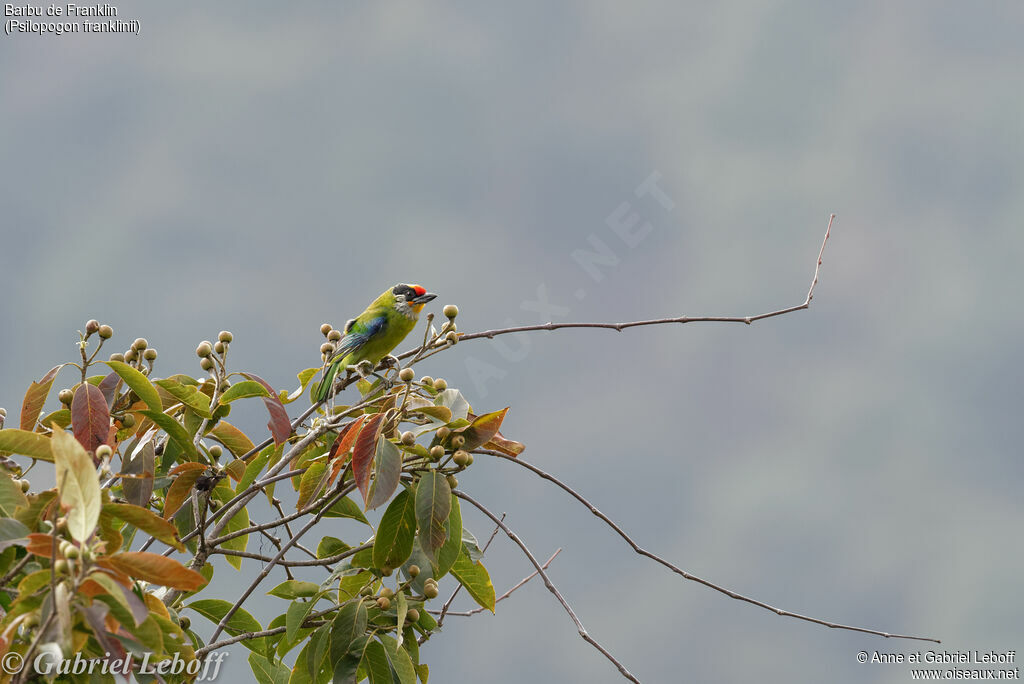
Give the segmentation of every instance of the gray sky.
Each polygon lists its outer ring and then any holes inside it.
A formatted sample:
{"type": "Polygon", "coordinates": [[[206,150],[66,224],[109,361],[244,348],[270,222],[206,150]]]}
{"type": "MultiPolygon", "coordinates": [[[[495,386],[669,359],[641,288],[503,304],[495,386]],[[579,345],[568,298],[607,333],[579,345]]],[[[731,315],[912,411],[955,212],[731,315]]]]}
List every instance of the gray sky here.
{"type": "MultiPolygon", "coordinates": [[[[198,341],[230,328],[234,366],[290,388],[296,371],[317,364],[320,322],[343,323],[389,284],[418,281],[460,307],[462,331],[557,320],[622,321],[661,316],[754,314],[802,302],[829,212],[838,214],[811,310],[746,326],[696,324],[625,331],[564,331],[461,345],[421,371],[450,380],[480,411],[512,406],[503,433],[527,444],[524,458],[573,484],[647,548],[696,574],[785,609],[859,626],[942,638],[941,650],[1022,650],[1019,444],[1021,292],[1024,10],[1018,2],[820,2],[415,4],[134,3],[118,7],[121,20],[139,20],[140,35],[0,36],[0,318],[4,323],[0,404],[16,415],[27,384],[73,354],[76,332],[92,316],[114,326],[118,350],[142,334],[160,351],[156,373],[199,372],[193,351],[198,341]],[[597,239],[615,255],[595,279],[572,255],[597,239]],[[631,212],[651,226],[629,245],[608,224],[631,212]],[[654,172],[672,207],[635,191],[654,172]]],[[[540,557],[564,547],[550,574],[593,634],[642,680],[905,682],[911,666],[856,663],[857,651],[924,652],[936,647],[825,629],[729,600],[638,557],[585,509],[521,469],[480,459],[460,481],[506,519],[540,557]]],[[[541,583],[531,583],[490,615],[451,621],[422,653],[437,682],[617,681],[615,670],[585,643],[541,583]]],[[[499,593],[529,572],[527,561],[499,537],[487,562],[499,593]]],[[[286,607],[268,596],[252,609],[264,623],[286,607]]],[[[239,582],[225,566],[217,572],[226,599],[239,582]]],[[[228,663],[242,677],[246,652],[238,648],[228,663]]],[[[479,537],[491,531],[478,515],[466,518],[479,537]]],[[[259,435],[265,418],[254,411],[247,426],[259,435]]]]}

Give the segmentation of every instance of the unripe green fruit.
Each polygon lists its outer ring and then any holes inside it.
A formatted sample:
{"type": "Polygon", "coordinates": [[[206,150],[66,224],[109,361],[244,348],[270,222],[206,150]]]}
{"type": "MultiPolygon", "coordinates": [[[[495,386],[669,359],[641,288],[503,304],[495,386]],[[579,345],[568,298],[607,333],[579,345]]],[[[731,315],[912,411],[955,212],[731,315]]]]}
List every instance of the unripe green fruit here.
{"type": "Polygon", "coordinates": [[[415,377],[415,371],[411,368],[403,368],[399,373],[399,378],[404,382],[411,382],[415,377]]]}
{"type": "Polygon", "coordinates": [[[113,334],[113,330],[111,326],[107,325],[101,325],[98,329],[99,336],[103,339],[107,339],[111,338],[113,334]]]}
{"type": "Polygon", "coordinates": [[[229,331],[224,331],[220,332],[218,336],[219,341],[226,344],[230,344],[233,340],[233,334],[229,331]]]}
{"type": "Polygon", "coordinates": [[[382,596],[391,599],[394,595],[393,590],[388,587],[382,587],[380,591],[380,596],[382,596]]]}
{"type": "Polygon", "coordinates": [[[202,369],[206,371],[210,371],[214,366],[214,362],[208,357],[204,357],[201,361],[200,365],[202,369]]]}
{"type": "Polygon", "coordinates": [[[40,619],[38,614],[32,613],[24,620],[23,624],[28,628],[32,628],[37,627],[40,623],[40,619]]]}
{"type": "Polygon", "coordinates": [[[121,420],[122,426],[126,428],[132,427],[136,424],[136,420],[133,414],[125,414],[121,420]]]}
{"type": "Polygon", "coordinates": [[[447,389],[447,385],[446,381],[442,378],[438,378],[433,381],[433,388],[439,391],[443,391],[447,389]]]}
{"type": "Polygon", "coordinates": [[[118,353],[110,354],[109,361],[115,361],[124,362],[125,358],[124,354],[118,353]]]}
{"type": "Polygon", "coordinates": [[[342,340],[343,334],[338,330],[332,329],[327,336],[329,341],[335,342],[342,340]]]}
{"type": "Polygon", "coordinates": [[[97,320],[91,318],[86,324],[86,334],[89,335],[96,333],[99,329],[100,325],[97,320]]]}
{"type": "Polygon", "coordinates": [[[437,597],[439,593],[438,587],[434,584],[425,584],[423,594],[427,599],[432,599],[437,597]]]}
{"type": "Polygon", "coordinates": [[[182,630],[186,630],[190,628],[191,623],[190,618],[186,616],[179,617],[179,625],[182,630]]]}
{"type": "Polygon", "coordinates": [[[453,460],[455,464],[461,467],[464,467],[468,465],[470,460],[470,454],[465,451],[460,449],[455,452],[453,456],[453,460]]]}
{"type": "Polygon", "coordinates": [[[196,353],[200,358],[204,358],[210,356],[213,351],[211,343],[208,341],[203,341],[197,346],[196,353]]]}
{"type": "Polygon", "coordinates": [[[323,323],[320,327],[320,332],[326,337],[334,327],[329,323],[323,323]]]}
{"type": "Polygon", "coordinates": [[[209,452],[211,456],[216,459],[220,457],[223,453],[223,449],[219,444],[210,445],[209,452]]]}
{"type": "Polygon", "coordinates": [[[26,479],[20,479],[19,483],[22,493],[28,493],[31,487],[30,481],[26,479]]]}
{"type": "Polygon", "coordinates": [[[363,596],[368,596],[372,595],[373,591],[372,587],[370,585],[366,585],[361,588],[359,593],[363,596]]]}
{"type": "Polygon", "coordinates": [[[428,387],[433,386],[433,380],[434,379],[429,376],[423,376],[420,381],[423,385],[428,386],[428,387]]]}
{"type": "Polygon", "coordinates": [[[138,352],[133,348],[126,351],[124,355],[125,361],[127,363],[133,363],[138,357],[138,352]]]}
{"type": "Polygon", "coordinates": [[[443,315],[450,319],[456,318],[459,312],[459,310],[457,306],[453,304],[448,304],[443,309],[443,315]]]}
{"type": "Polygon", "coordinates": [[[53,566],[53,570],[55,574],[60,575],[67,574],[69,568],[69,564],[67,560],[63,559],[58,559],[60,560],[55,561],[53,566]]]}
{"type": "Polygon", "coordinates": [[[0,408],[0,417],[4,417],[4,419],[7,415],[7,412],[5,408],[0,408]]]}
{"type": "Polygon", "coordinates": [[[452,437],[451,442],[452,446],[457,449],[461,448],[465,443],[465,437],[460,434],[452,437]]]}
{"type": "Polygon", "coordinates": [[[444,447],[440,445],[434,445],[429,451],[429,455],[432,460],[437,460],[443,457],[445,453],[444,447]]]}
{"type": "Polygon", "coordinates": [[[407,609],[406,618],[409,623],[414,623],[418,622],[420,615],[418,609],[414,608],[407,609]]]}
{"type": "Polygon", "coordinates": [[[420,569],[418,565],[413,564],[407,569],[407,573],[410,578],[416,578],[420,573],[420,569]]]}
{"type": "Polygon", "coordinates": [[[451,489],[455,489],[458,485],[458,481],[455,475],[449,474],[447,478],[448,483],[451,489]]]}
{"type": "Polygon", "coordinates": [[[381,569],[381,573],[383,576],[388,577],[392,575],[394,569],[390,566],[385,565],[381,569]]]}
{"type": "Polygon", "coordinates": [[[468,466],[472,465],[474,461],[474,457],[472,453],[468,453],[468,460],[466,464],[468,466]]]}
{"type": "Polygon", "coordinates": [[[414,434],[410,430],[402,433],[401,437],[401,441],[403,445],[407,446],[411,446],[415,443],[416,439],[414,434]]]}
{"type": "Polygon", "coordinates": [[[158,354],[156,349],[153,348],[149,348],[144,351],[143,358],[148,361],[153,361],[157,358],[158,354]]]}
{"type": "Polygon", "coordinates": [[[83,561],[90,563],[94,560],[94,555],[91,549],[87,547],[82,549],[81,554],[83,561]]]}
{"type": "Polygon", "coordinates": [[[332,344],[328,342],[321,345],[320,350],[321,354],[328,354],[332,352],[334,348],[332,344]]]}
{"type": "Polygon", "coordinates": [[[223,354],[226,349],[225,343],[219,341],[214,344],[214,351],[218,354],[223,354]]]}
{"type": "Polygon", "coordinates": [[[386,597],[382,596],[377,599],[376,603],[379,608],[384,611],[388,610],[390,607],[390,600],[386,597]]]}
{"type": "Polygon", "coordinates": [[[69,544],[67,548],[62,550],[62,554],[67,558],[73,560],[79,558],[81,555],[79,548],[73,545],[69,544]]]}
{"type": "MultiPolygon", "coordinates": [[[[105,444],[102,444],[96,447],[95,454],[98,459],[108,459],[112,457],[113,451],[109,445],[105,444]]],[[[130,414],[126,414],[125,419],[131,417],[133,426],[134,424],[134,417],[130,414]]],[[[122,421],[122,425],[126,427],[131,427],[126,422],[122,421]]]]}
{"type": "Polygon", "coordinates": [[[138,338],[132,343],[132,348],[138,350],[145,350],[148,346],[148,341],[144,338],[138,338]]]}
{"type": "Polygon", "coordinates": [[[450,435],[451,431],[447,426],[441,426],[435,433],[437,438],[441,440],[446,439],[450,435]]]}
{"type": "Polygon", "coordinates": [[[62,389],[58,394],[58,398],[61,403],[69,406],[72,402],[74,395],[73,391],[70,389],[62,389]]]}

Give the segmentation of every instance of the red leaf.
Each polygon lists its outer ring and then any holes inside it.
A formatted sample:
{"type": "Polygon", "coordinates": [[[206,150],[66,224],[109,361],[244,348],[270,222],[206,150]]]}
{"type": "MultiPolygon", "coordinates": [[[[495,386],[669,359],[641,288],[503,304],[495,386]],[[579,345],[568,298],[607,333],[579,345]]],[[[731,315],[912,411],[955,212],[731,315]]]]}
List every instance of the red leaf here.
{"type": "Polygon", "coordinates": [[[28,552],[40,556],[48,558],[52,557],[53,545],[53,536],[49,534],[35,533],[28,534],[29,543],[25,547],[28,552]]]}
{"type": "Polygon", "coordinates": [[[245,377],[263,385],[270,395],[262,398],[270,416],[268,425],[276,445],[284,444],[291,435],[292,428],[287,412],[273,388],[263,379],[253,373],[241,373],[245,377]]]}
{"type": "Polygon", "coordinates": [[[465,443],[461,448],[470,451],[479,447],[488,442],[496,435],[509,408],[475,417],[470,416],[471,424],[453,431],[454,434],[461,434],[465,439],[465,443]]]}
{"type": "Polygon", "coordinates": [[[121,377],[116,373],[112,372],[100,382],[98,387],[105,397],[108,406],[111,406],[118,388],[122,381],[121,377]]]}
{"type": "Polygon", "coordinates": [[[340,471],[345,462],[345,456],[351,447],[358,434],[366,416],[362,415],[342,429],[332,446],[329,453],[328,460],[331,464],[332,469],[328,484],[332,484],[340,471]]]}
{"type": "Polygon", "coordinates": [[[138,579],[152,583],[188,591],[193,591],[205,585],[208,581],[199,573],[185,567],[178,561],[158,554],[147,552],[123,552],[106,557],[102,557],[96,560],[98,565],[118,570],[138,579]]]}
{"type": "Polygon", "coordinates": [[[108,442],[110,430],[110,417],[106,400],[101,390],[88,382],[80,384],[76,391],[71,406],[72,425],[74,436],[87,451],[94,451],[100,445],[108,442]]]}
{"type": "Polygon", "coordinates": [[[46,400],[56,374],[63,367],[59,365],[53,368],[37,382],[32,382],[26,393],[23,402],[20,419],[20,429],[29,431],[33,431],[46,400]]]}
{"type": "Polygon", "coordinates": [[[525,445],[519,442],[505,438],[499,431],[487,442],[483,446],[483,448],[491,449],[505,454],[514,458],[525,450],[525,445]]]}
{"type": "Polygon", "coordinates": [[[377,413],[370,418],[359,432],[358,436],[355,441],[352,458],[353,472],[356,483],[363,497],[365,506],[368,499],[369,487],[369,482],[376,445],[383,417],[382,413],[377,413]]]}

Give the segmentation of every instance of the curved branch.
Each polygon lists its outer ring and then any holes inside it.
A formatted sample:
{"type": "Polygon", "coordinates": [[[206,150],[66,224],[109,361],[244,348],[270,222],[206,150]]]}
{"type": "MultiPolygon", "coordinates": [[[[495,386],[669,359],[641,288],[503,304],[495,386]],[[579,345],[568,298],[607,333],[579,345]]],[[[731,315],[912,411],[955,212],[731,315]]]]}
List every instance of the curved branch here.
{"type": "Polygon", "coordinates": [[[516,464],[553,483],[568,493],[609,526],[639,555],[652,559],[685,579],[699,583],[734,599],[749,603],[780,615],[793,618],[836,629],[865,633],[883,637],[934,642],[941,643],[939,639],[917,636],[890,633],[882,631],[846,625],[827,621],[777,608],[758,600],[746,596],[687,572],[641,547],[612,520],[571,487],[548,473],[533,465],[518,458],[490,450],[478,449],[473,452],[497,457],[516,464]]]}

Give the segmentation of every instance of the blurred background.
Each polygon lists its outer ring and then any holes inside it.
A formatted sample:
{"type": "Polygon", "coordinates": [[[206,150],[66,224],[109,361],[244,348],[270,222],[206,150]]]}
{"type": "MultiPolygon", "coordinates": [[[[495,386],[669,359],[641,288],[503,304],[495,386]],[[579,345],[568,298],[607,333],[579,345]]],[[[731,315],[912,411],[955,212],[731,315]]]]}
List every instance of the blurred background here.
{"type": "MultiPolygon", "coordinates": [[[[544,557],[564,548],[549,572],[589,630],[641,680],[908,682],[910,665],[857,664],[857,651],[1023,650],[1019,347],[1024,159],[1024,6],[1015,2],[804,2],[419,4],[134,3],[118,6],[120,19],[140,21],[140,35],[0,36],[0,322],[0,403],[16,418],[25,388],[55,364],[74,359],[77,333],[91,317],[115,327],[114,352],[143,335],[160,351],[155,374],[200,373],[194,347],[224,328],[233,331],[232,364],[290,390],[298,370],[319,364],[320,323],[342,324],[395,281],[418,282],[461,308],[461,331],[556,321],[625,321],[667,315],[751,315],[803,302],[830,211],[838,214],[811,309],[749,326],[700,323],[623,331],[571,330],[467,342],[419,369],[461,388],[479,412],[512,406],[502,432],[528,445],[522,457],[572,484],[646,547],[695,574],[785,609],[856,626],[942,638],[941,647],[833,630],[775,615],[686,581],[634,553],[588,511],[522,468],[481,458],[460,480],[544,557]]],[[[616,670],[585,642],[542,584],[534,580],[489,614],[451,619],[422,652],[434,682],[619,681],[616,670]]],[[[499,536],[485,560],[499,594],[532,570],[517,549],[499,536]]],[[[263,597],[246,605],[264,624],[286,607],[280,599],[263,597]]],[[[223,563],[215,578],[221,598],[236,596],[242,581],[223,563]]],[[[245,649],[227,658],[232,681],[248,680],[245,649]]],[[[241,425],[265,437],[263,408],[254,402],[241,425]]],[[[466,526],[485,538],[492,527],[466,509],[466,526]]],[[[75,379],[59,375],[52,395],[75,379]]]]}

